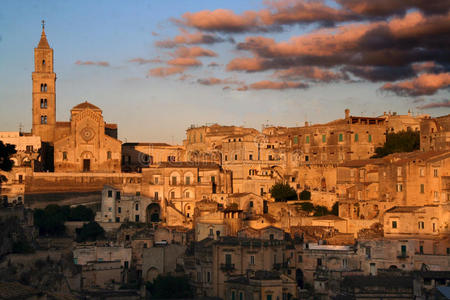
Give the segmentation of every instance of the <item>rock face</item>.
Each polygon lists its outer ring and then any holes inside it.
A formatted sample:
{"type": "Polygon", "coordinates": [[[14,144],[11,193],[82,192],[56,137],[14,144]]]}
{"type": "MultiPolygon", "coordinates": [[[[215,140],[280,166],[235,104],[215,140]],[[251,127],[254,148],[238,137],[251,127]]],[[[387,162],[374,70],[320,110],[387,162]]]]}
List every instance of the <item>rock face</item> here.
{"type": "Polygon", "coordinates": [[[32,212],[21,208],[6,209],[2,209],[0,216],[0,228],[3,228],[0,232],[0,259],[10,253],[27,253],[34,252],[36,245],[35,239],[36,235],[36,231],[33,225],[32,216],[32,212]]]}

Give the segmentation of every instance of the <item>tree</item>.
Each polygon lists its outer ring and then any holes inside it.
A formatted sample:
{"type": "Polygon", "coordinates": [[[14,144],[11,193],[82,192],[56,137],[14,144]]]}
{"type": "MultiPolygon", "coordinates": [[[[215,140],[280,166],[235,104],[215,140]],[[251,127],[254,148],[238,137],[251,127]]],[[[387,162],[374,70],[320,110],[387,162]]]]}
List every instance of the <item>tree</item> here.
{"type": "Polygon", "coordinates": [[[326,206],[318,205],[314,207],[314,216],[324,216],[330,214],[330,213],[327,208],[326,206]]]}
{"type": "Polygon", "coordinates": [[[38,227],[40,235],[62,236],[65,232],[65,227],[64,223],[68,220],[68,215],[70,212],[70,207],[69,209],[53,204],[47,206],[44,210],[40,209],[34,209],[34,225],[38,227]]]}
{"type": "Polygon", "coordinates": [[[379,147],[374,150],[376,154],[371,157],[374,158],[380,158],[388,155],[393,153],[404,152],[411,152],[420,149],[420,132],[408,130],[409,131],[403,131],[396,133],[387,133],[386,137],[386,141],[383,147],[379,147]]]}
{"type": "Polygon", "coordinates": [[[289,200],[296,200],[298,199],[296,191],[288,184],[286,183],[275,183],[270,190],[271,196],[276,199],[274,200],[277,202],[285,202],[289,200]]]}
{"type": "Polygon", "coordinates": [[[68,219],[70,221],[93,221],[94,219],[94,212],[89,208],[83,205],[79,205],[74,208],[71,208],[70,211],[68,219]]]}
{"type": "Polygon", "coordinates": [[[1,140],[0,142],[0,170],[5,171],[9,171],[11,170],[13,166],[13,162],[10,158],[13,154],[17,153],[16,148],[15,150],[15,145],[7,144],[5,145],[1,140]]]}
{"type": "Polygon", "coordinates": [[[300,200],[311,200],[311,192],[307,190],[303,190],[300,194],[300,200]]]}
{"type": "Polygon", "coordinates": [[[332,207],[331,212],[331,214],[338,216],[339,214],[339,202],[335,202],[332,207]]]}
{"type": "Polygon", "coordinates": [[[303,211],[310,212],[314,211],[314,205],[310,202],[302,202],[304,203],[300,203],[301,208],[303,211]]]}
{"type": "Polygon", "coordinates": [[[83,225],[82,228],[76,230],[77,235],[76,240],[77,242],[94,241],[98,239],[104,238],[105,231],[104,230],[97,222],[93,221],[83,225]]]}
{"type": "Polygon", "coordinates": [[[153,283],[147,282],[147,289],[150,291],[152,299],[178,299],[185,298],[183,299],[193,298],[193,290],[189,283],[188,277],[184,276],[158,275],[155,279],[153,283]]]}

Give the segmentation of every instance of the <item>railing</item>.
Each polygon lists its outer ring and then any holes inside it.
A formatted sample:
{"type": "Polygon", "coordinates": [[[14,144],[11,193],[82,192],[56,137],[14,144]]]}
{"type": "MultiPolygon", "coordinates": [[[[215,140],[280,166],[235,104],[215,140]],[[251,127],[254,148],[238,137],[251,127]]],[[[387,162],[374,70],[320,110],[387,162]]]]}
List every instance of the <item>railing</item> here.
{"type": "Polygon", "coordinates": [[[406,252],[399,252],[397,256],[397,258],[401,259],[405,259],[409,257],[406,252]]]}
{"type": "Polygon", "coordinates": [[[219,266],[221,266],[221,270],[226,271],[231,271],[235,269],[235,264],[225,263],[224,265],[223,263],[219,266]]]}

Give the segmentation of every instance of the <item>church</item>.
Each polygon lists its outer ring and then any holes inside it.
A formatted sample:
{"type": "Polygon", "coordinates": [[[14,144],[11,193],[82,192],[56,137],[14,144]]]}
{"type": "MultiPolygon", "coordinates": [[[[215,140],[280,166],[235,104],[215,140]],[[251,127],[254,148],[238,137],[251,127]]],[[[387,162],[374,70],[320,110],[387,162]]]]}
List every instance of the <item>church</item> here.
{"type": "Polygon", "coordinates": [[[56,76],[54,69],[53,50],[48,43],[43,23],[41,38],[38,45],[34,50],[35,69],[32,75],[32,134],[41,137],[44,151],[43,157],[51,158],[55,172],[121,172],[121,142],[117,138],[117,124],[109,124],[104,121],[101,109],[87,101],[79,104],[72,108],[70,122],[56,122],[56,76]]]}

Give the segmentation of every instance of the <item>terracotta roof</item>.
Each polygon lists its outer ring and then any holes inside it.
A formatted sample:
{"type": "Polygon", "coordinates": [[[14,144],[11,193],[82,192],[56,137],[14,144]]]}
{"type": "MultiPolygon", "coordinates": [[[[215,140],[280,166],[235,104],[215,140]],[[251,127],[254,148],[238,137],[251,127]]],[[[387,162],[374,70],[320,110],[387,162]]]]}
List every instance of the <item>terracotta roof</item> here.
{"type": "Polygon", "coordinates": [[[101,111],[102,110],[98,107],[86,101],[85,101],[73,107],[72,110],[77,110],[88,109],[101,111]]]}
{"type": "Polygon", "coordinates": [[[43,30],[41,35],[41,39],[40,40],[37,48],[42,49],[49,49],[50,47],[48,42],[46,38],[45,31],[43,30]]]}

